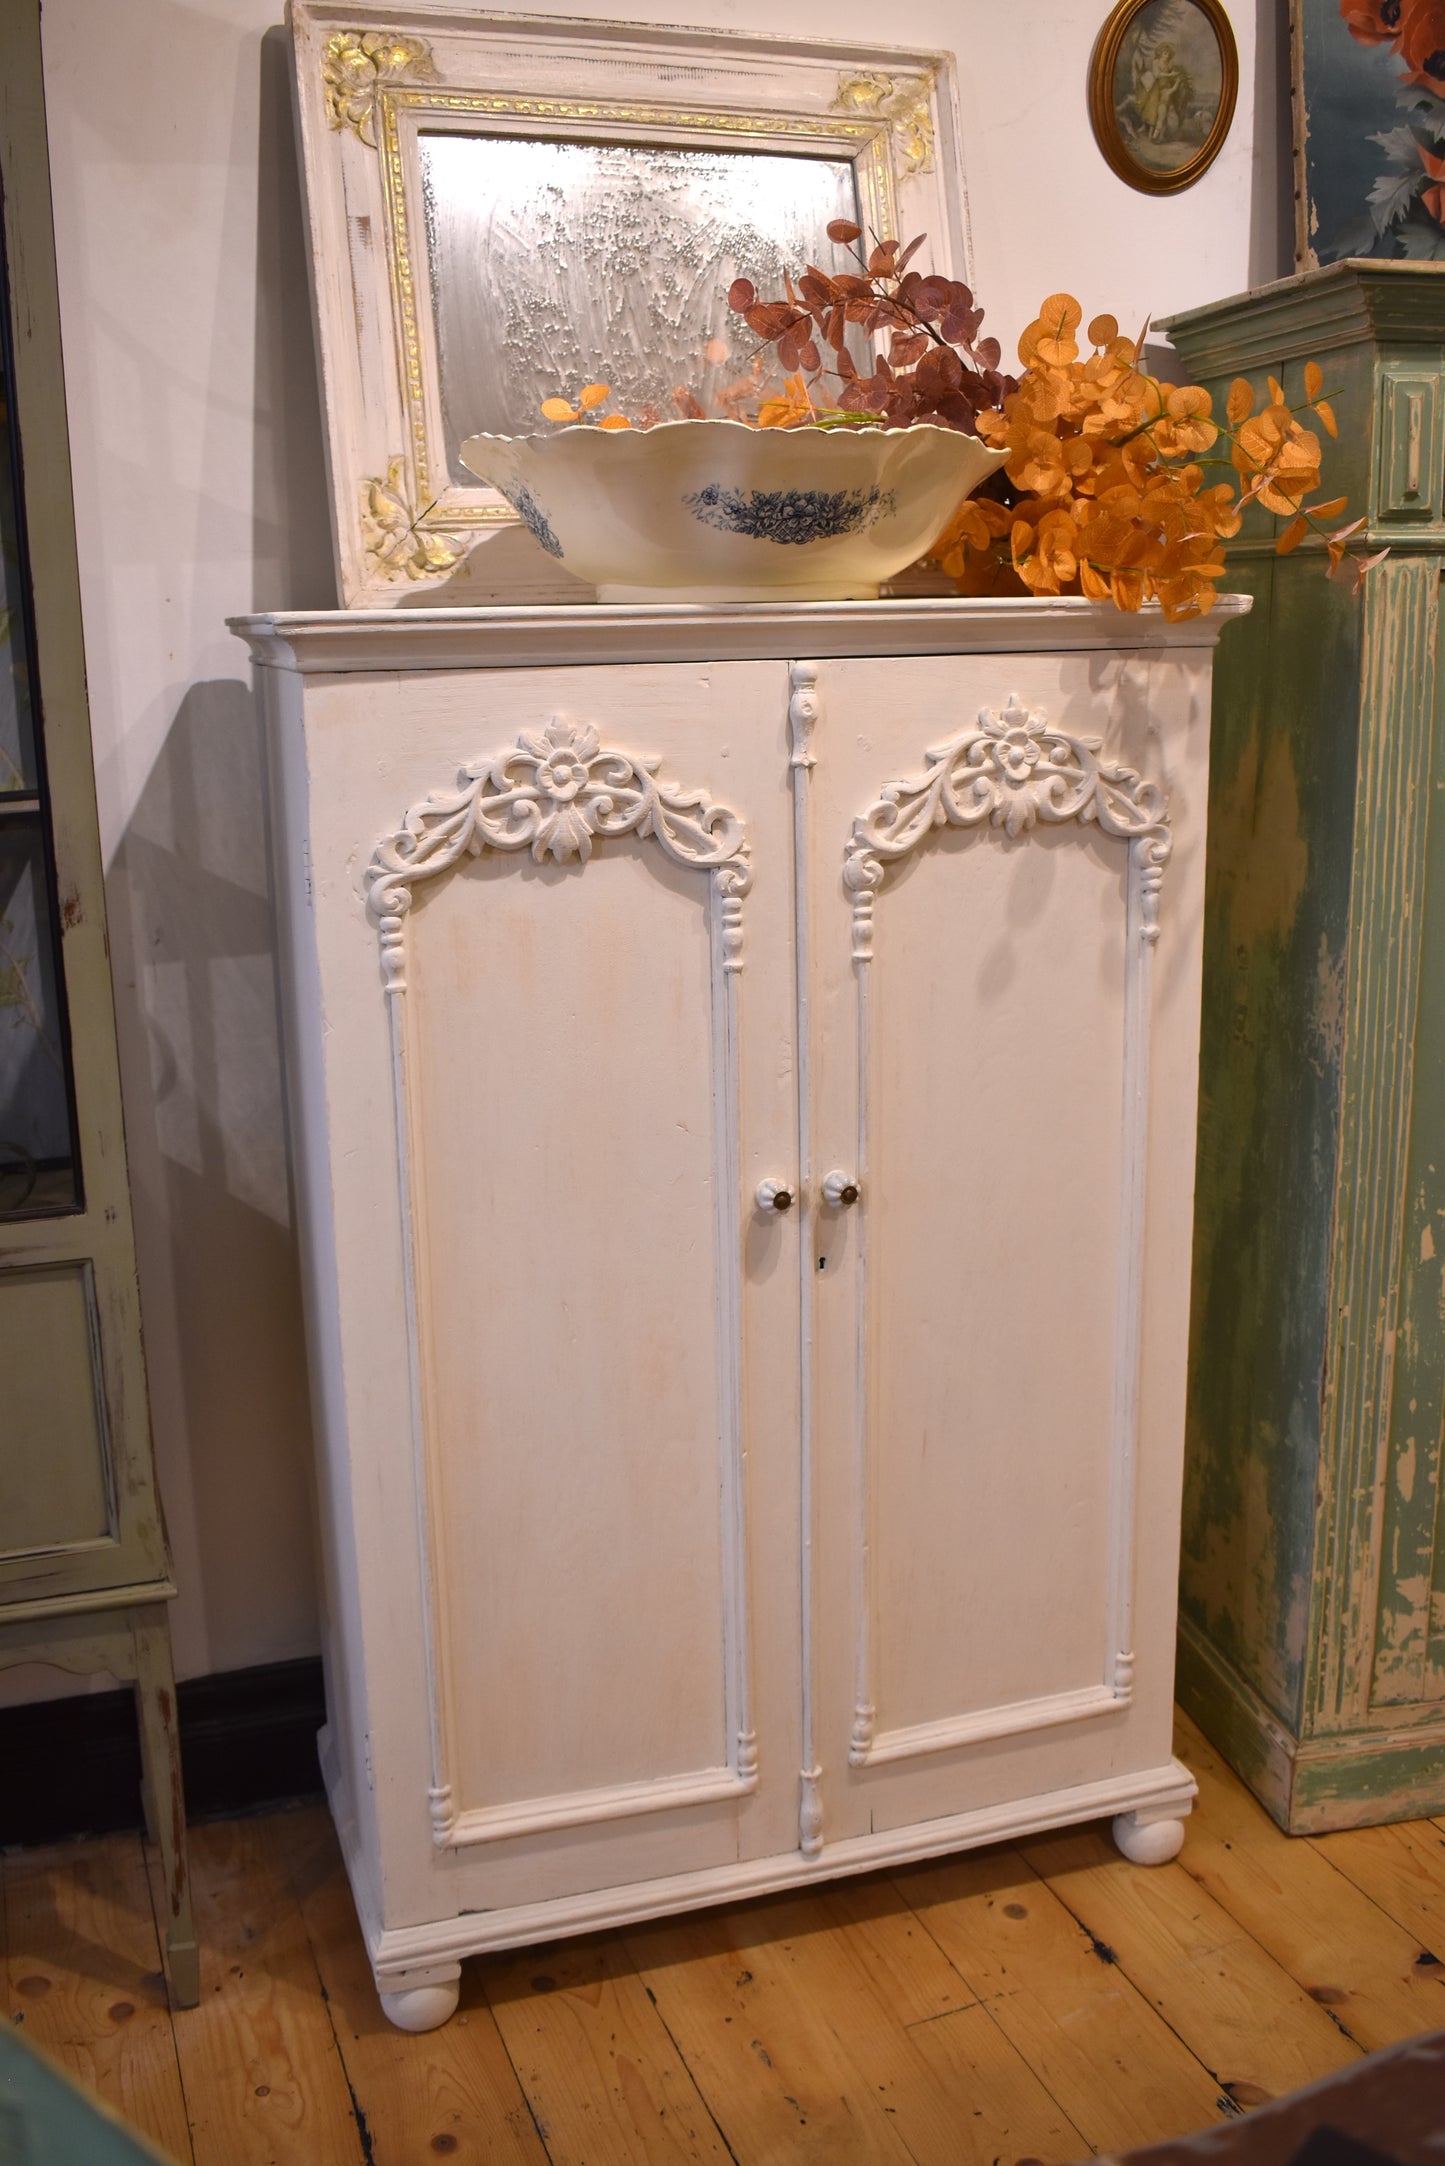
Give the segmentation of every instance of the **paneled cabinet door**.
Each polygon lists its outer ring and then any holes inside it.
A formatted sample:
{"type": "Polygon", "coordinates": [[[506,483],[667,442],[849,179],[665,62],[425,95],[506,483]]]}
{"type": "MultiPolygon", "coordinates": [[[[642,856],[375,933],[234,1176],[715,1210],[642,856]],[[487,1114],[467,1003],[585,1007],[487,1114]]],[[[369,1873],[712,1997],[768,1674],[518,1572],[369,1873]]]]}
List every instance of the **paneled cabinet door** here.
{"type": "MultiPolygon", "coordinates": [[[[1062,655],[855,661],[822,667],[809,820],[811,1324],[811,1468],[817,1580],[809,1600],[810,1755],[822,1774],[816,1812],[827,1841],[1020,1799],[1168,1757],[1168,1660],[1151,1664],[1149,1738],[1130,1741],[1146,1153],[1183,1159],[1184,1190],[1157,1199],[1186,1226],[1193,1101],[1186,1076],[1177,1136],[1146,1094],[1154,920],[1176,841],[1165,818],[1179,809],[1167,715],[1172,662],[1062,655]]],[[[1158,1314],[1149,1416],[1162,1445],[1150,1499],[1161,1558],[1149,1628],[1167,1649],[1184,1330],[1184,1252],[1159,1253],[1170,1307],[1158,1314]]],[[[1186,1026],[1194,968],[1187,931],[1176,944],[1186,1026]]],[[[1194,717],[1196,787],[1205,729],[1194,717]]]]}
{"type": "MultiPolygon", "coordinates": [[[[418,1767],[405,1823],[440,1853],[460,1903],[542,1898],[791,1847],[797,1802],[797,1213],[756,1200],[761,1183],[796,1189],[792,849],[785,665],[743,663],[713,668],[521,670],[411,681],[344,687],[341,801],[312,840],[313,862],[343,866],[356,833],[376,837],[365,871],[367,926],[352,912],[357,997],[390,1011],[411,1313],[410,1350],[430,1624],[424,1662],[433,1730],[429,1809],[418,1767]]],[[[308,718],[315,746],[327,744],[328,689],[315,690],[308,718]]],[[[385,1421],[363,1390],[360,1419],[385,1421]]]]}

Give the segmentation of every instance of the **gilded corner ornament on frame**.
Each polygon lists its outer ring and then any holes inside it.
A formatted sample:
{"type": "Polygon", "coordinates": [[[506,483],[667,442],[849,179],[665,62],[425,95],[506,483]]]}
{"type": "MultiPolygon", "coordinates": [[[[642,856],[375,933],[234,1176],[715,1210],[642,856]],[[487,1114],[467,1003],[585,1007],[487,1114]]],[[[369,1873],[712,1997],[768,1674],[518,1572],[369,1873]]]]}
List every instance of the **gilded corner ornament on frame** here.
{"type": "Polygon", "coordinates": [[[1233,32],[1221,0],[1118,0],[1099,34],[1090,64],[1089,101],[1094,134],[1106,162],[1127,185],[1147,194],[1172,194],[1191,186],[1211,167],[1230,131],[1238,90],[1238,54],[1233,32]]]}
{"type": "Polygon", "coordinates": [[[898,168],[904,174],[932,172],[934,162],[934,135],[931,101],[935,88],[935,74],[895,76],[873,70],[841,77],[831,108],[836,112],[881,117],[889,122],[898,168]]]}
{"type": "Polygon", "coordinates": [[[402,80],[436,80],[430,47],[421,39],[388,32],[341,30],[328,37],[322,58],[322,74],[329,125],[335,132],[349,126],[364,145],[375,149],[374,114],[378,90],[385,84],[402,80]]]}

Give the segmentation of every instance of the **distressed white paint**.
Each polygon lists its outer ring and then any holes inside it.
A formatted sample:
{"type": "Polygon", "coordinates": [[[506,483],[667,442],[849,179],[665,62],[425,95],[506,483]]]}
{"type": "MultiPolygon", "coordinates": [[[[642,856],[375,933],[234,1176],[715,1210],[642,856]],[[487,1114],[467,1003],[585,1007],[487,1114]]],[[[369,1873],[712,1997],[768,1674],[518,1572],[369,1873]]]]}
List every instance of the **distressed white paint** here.
{"type": "Polygon", "coordinates": [[[820,659],[783,658],[770,612],[597,609],[574,636],[616,658],[536,663],[534,612],[243,620],[271,716],[291,978],[290,1025],[332,1594],[328,1779],[379,1981],[404,2025],[443,2019],[460,1954],[1102,1813],[1179,1820],[1193,1787],[1168,1754],[1193,1140],[1210,647],[1217,627],[1121,619],[1090,604],[955,603],[791,613],[824,635],[820,659]]]}

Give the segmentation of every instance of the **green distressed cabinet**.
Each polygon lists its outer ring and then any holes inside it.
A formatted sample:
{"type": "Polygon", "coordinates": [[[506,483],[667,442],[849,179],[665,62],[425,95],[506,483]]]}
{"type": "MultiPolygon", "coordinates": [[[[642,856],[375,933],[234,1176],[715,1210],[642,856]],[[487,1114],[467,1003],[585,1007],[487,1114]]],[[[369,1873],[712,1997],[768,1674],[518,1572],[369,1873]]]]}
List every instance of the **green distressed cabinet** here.
{"type": "Polygon", "coordinates": [[[1445,1811],[1445,1529],[1439,1525],[1445,1340],[1445,723],[1438,652],[1445,543],[1445,264],[1343,262],[1173,319],[1166,327],[1189,373],[1223,401],[1232,378],[1277,376],[1298,400],[1307,358],[1319,360],[1341,425],[1325,474],[1369,520],[1369,547],[1391,549],[1358,598],[1325,580],[1317,542],[1283,559],[1273,553],[1274,520],[1254,511],[1231,551],[1228,584],[1255,596],[1254,612],[1220,645],[1215,684],[1179,1696],[1286,1828],[1307,1832],[1445,1811]]]}

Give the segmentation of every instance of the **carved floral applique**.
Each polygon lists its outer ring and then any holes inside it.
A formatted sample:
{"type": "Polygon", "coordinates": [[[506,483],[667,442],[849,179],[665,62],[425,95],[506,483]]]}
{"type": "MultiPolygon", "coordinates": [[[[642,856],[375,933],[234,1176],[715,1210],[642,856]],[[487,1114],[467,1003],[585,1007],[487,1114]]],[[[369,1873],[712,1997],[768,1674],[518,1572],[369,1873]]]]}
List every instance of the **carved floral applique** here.
{"type": "Polygon", "coordinates": [[[751,883],[746,828],[737,814],[700,789],[685,789],[659,776],[660,759],[602,747],[597,729],[555,714],[542,730],[521,731],[514,746],[462,769],[455,791],[434,792],[408,813],[403,827],[378,843],[365,876],[368,900],[381,936],[383,965],[389,989],[400,990],[403,982],[402,931],[416,885],[485,850],[529,851],[535,861],[588,861],[595,838],[650,837],[678,865],[711,873],[721,902],[723,969],[730,972],[741,968],[741,902],[751,883]]]}
{"type": "Polygon", "coordinates": [[[372,125],[376,97],[380,85],[403,78],[436,80],[430,47],[422,40],[385,32],[346,30],[335,32],[327,41],[321,62],[329,125],[336,131],[349,126],[365,146],[376,148],[372,125]]]}
{"type": "MultiPolygon", "coordinates": [[[[1100,742],[1050,725],[1044,712],[1027,710],[1013,693],[1001,714],[984,707],[973,725],[925,755],[925,773],[886,785],[875,803],[856,820],[844,864],[844,883],[868,913],[887,864],[902,858],[938,826],[996,827],[1014,839],[1040,824],[1076,821],[1135,846],[1140,855],[1142,930],[1146,940],[1157,938],[1157,899],[1172,846],[1167,800],[1160,786],[1120,763],[1100,758],[1100,742]]],[[[865,944],[854,948],[860,960],[867,952],[865,944]]]]}
{"type": "Polygon", "coordinates": [[[368,477],[361,485],[361,521],[365,552],[382,578],[406,577],[415,580],[451,571],[467,553],[470,545],[464,540],[421,527],[421,517],[407,498],[403,457],[390,459],[385,477],[368,477]]]}

